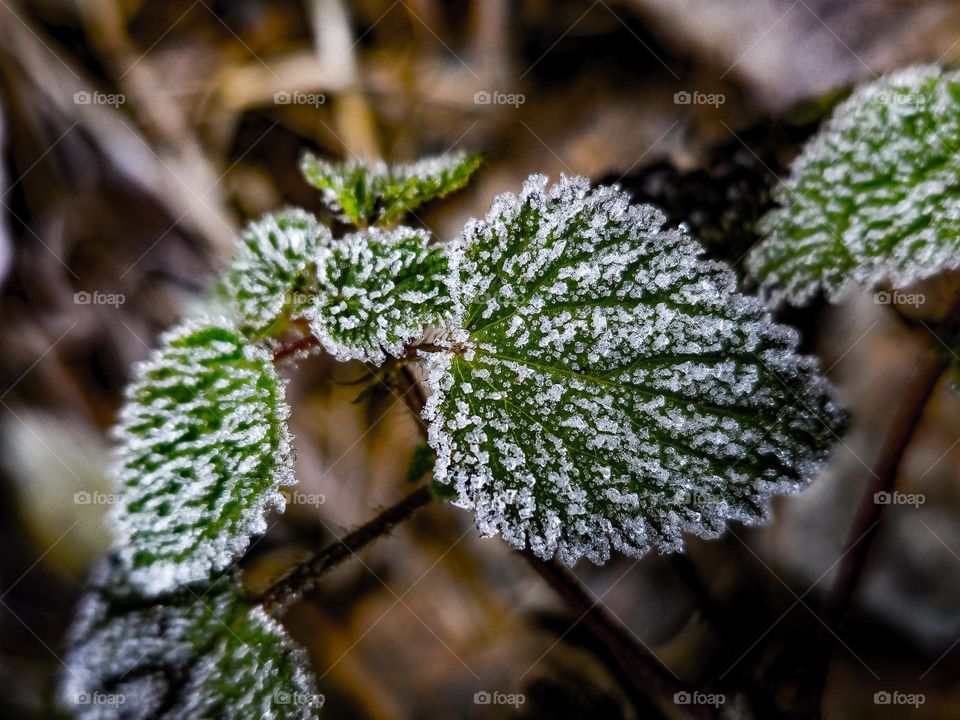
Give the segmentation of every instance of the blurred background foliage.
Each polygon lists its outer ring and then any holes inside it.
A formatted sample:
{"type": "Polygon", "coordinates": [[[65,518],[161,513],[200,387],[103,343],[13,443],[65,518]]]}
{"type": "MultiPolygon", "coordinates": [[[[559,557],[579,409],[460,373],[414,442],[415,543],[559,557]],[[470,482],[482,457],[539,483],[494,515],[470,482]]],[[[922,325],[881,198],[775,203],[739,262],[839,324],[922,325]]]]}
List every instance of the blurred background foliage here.
{"type": "MultiPolygon", "coordinates": [[[[65,631],[91,562],[105,550],[107,435],[133,362],[145,357],[160,331],[200,302],[242,222],[289,203],[319,211],[318,197],[299,176],[296,159],[305,147],[332,159],[359,153],[403,161],[456,148],[484,151],[488,166],[469,189],[412,219],[444,240],[532,172],[579,174],[622,185],[665,209],[672,223],[686,222],[716,255],[736,264],[756,239],[752,223],[769,205],[769,188],[826,110],[851,84],[914,61],[955,61],[960,55],[960,8],[953,2],[790,0],[238,0],[0,0],[0,441],[0,716],[48,719],[65,631]],[[712,104],[683,103],[683,92],[715,97],[712,104]]],[[[309,652],[331,717],[384,718],[577,717],[681,717],[681,710],[619,667],[520,559],[498,540],[478,540],[468,513],[435,506],[335,573],[287,615],[287,625],[309,652]],[[474,704],[474,692],[525,693],[521,708],[474,704]]],[[[776,502],[773,522],[762,528],[734,527],[716,542],[691,541],[686,557],[615,558],[607,567],[579,566],[576,572],[608,609],[676,675],[727,694],[727,711],[749,706],[757,717],[806,716],[810,701],[798,695],[811,638],[823,633],[819,617],[896,402],[923,348],[914,331],[866,296],[840,305],[784,314],[822,361],[854,419],[828,470],[805,493],[776,502]]],[[[843,636],[834,640],[824,706],[828,718],[960,717],[960,486],[957,472],[960,401],[944,382],[907,457],[899,488],[925,494],[924,505],[889,507],[843,636]],[[874,705],[875,691],[924,692],[919,710],[874,705]]],[[[370,392],[354,404],[365,369],[317,358],[301,364],[289,387],[302,496],[250,551],[249,580],[255,584],[402,496],[418,431],[390,392],[370,392]]]]}

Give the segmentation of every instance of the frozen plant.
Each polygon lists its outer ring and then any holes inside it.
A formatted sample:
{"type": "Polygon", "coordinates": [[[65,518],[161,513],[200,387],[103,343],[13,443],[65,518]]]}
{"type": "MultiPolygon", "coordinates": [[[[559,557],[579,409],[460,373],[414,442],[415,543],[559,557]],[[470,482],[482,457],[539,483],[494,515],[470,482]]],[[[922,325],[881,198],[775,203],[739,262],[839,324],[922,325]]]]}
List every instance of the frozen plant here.
{"type": "Polygon", "coordinates": [[[544,176],[533,176],[520,193],[499,195],[485,220],[470,222],[461,237],[446,247],[456,274],[453,286],[460,313],[448,320],[444,351],[427,355],[429,442],[437,454],[436,480],[455,485],[457,504],[474,510],[482,534],[500,533],[512,546],[572,564],[581,556],[603,563],[613,549],[638,556],[654,546],[664,551],[681,550],[683,531],[711,538],[721,532],[726,518],[750,522],[764,518],[769,495],[803,487],[825,458],[841,418],[812,360],[796,353],[796,333],[773,322],[758,300],[738,292],[730,269],[701,258],[701,248],[679,230],[662,230],[663,215],[652,207],[631,205],[627,196],[614,188],[591,189],[584,178],[564,178],[550,189],[544,176]]]}
{"type": "Polygon", "coordinates": [[[760,228],[766,237],[749,254],[748,266],[771,301],[808,302],[821,287],[832,301],[855,288],[887,282],[898,288],[960,266],[960,186],[956,183],[960,167],[960,73],[933,66],[919,66],[898,71],[859,88],[837,108],[823,129],[808,143],[793,164],[788,178],[775,191],[780,206],[763,218],[760,228]]]}
{"type": "Polygon", "coordinates": [[[189,321],[162,338],[160,346],[136,371],[117,430],[115,550],[97,576],[73,630],[62,699],[77,715],[89,718],[126,718],[118,706],[73,704],[70,699],[119,687],[137,695],[136,717],[313,718],[322,702],[289,702],[289,698],[317,698],[300,653],[272,615],[328,569],[439,495],[473,512],[481,534],[495,535],[546,560],[607,562],[613,549],[636,557],[650,550],[681,551],[685,532],[715,538],[729,520],[754,523],[767,517],[770,496],[803,489],[824,462],[843,425],[843,417],[813,359],[798,353],[796,332],[774,321],[759,300],[740,291],[729,268],[703,258],[698,243],[681,230],[664,228],[659,210],[634,203],[616,187],[592,188],[585,178],[529,178],[519,194],[499,195],[484,220],[472,220],[453,242],[435,242],[429,233],[396,224],[404,214],[462,187],[481,164],[477,155],[459,154],[398,166],[355,160],[338,165],[305,155],[303,169],[339,222],[333,227],[302,210],[286,210],[246,227],[221,285],[234,315],[189,321]],[[418,397],[412,364],[421,364],[428,400],[409,403],[425,425],[429,450],[416,450],[416,480],[433,465],[434,480],[255,596],[242,588],[235,568],[253,537],[266,531],[265,512],[284,509],[280,488],[294,482],[284,385],[275,364],[312,347],[373,367],[381,381],[407,384],[404,396],[418,397]]]}
{"type": "Polygon", "coordinates": [[[111,514],[117,555],[128,569],[127,580],[146,595],[169,591],[180,585],[205,580],[237,561],[252,537],[266,531],[265,514],[269,507],[284,508],[280,487],[294,483],[284,384],[275,371],[270,351],[249,343],[224,318],[188,322],[162,337],[161,348],[137,368],[115,431],[118,447],[113,475],[119,500],[111,514]]]}

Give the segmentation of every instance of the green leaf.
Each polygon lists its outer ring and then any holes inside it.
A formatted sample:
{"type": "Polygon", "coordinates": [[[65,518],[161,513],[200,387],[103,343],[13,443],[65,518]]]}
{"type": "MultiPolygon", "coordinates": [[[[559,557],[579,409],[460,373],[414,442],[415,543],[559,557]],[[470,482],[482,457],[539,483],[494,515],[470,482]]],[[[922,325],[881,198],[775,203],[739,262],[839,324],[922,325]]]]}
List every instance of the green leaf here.
{"type": "Polygon", "coordinates": [[[435,453],[429,446],[422,444],[416,444],[406,475],[406,481],[411,484],[419,482],[424,476],[432,470],[436,459],[435,453]]]}
{"type": "Polygon", "coordinates": [[[313,304],[306,313],[312,331],[326,350],[342,361],[353,359],[379,364],[383,362],[387,353],[399,357],[408,342],[422,334],[425,325],[435,324],[453,311],[449,291],[449,275],[447,259],[440,249],[428,247],[428,234],[400,226],[392,231],[370,228],[348,236],[319,252],[317,258],[318,290],[313,304]]]}
{"type": "Polygon", "coordinates": [[[777,189],[776,197],[781,206],[764,217],[759,229],[768,236],[749,254],[748,267],[772,301],[806,302],[822,287],[831,299],[837,299],[854,286],[870,287],[884,280],[899,288],[960,265],[960,154],[960,74],[926,66],[902,70],[863,87],[838,106],[831,119],[794,162],[789,178],[777,189]]]}
{"type": "Polygon", "coordinates": [[[449,250],[462,315],[449,326],[443,352],[423,353],[431,395],[425,409],[431,445],[437,453],[436,480],[455,486],[458,505],[473,509],[482,535],[501,533],[509,544],[572,564],[581,556],[603,563],[613,548],[638,556],[653,547],[666,551],[681,549],[683,531],[711,538],[721,532],[727,519],[754,522],[766,517],[769,495],[801,489],[821,465],[842,424],[842,413],[835,405],[813,359],[796,354],[797,333],[773,322],[758,300],[737,292],[733,274],[722,264],[701,260],[701,248],[678,230],[663,230],[663,214],[649,206],[630,206],[628,197],[613,187],[592,190],[584,178],[565,179],[546,191],[542,175],[528,179],[520,196],[500,195],[484,221],[472,221],[449,250]]]}
{"type": "Polygon", "coordinates": [[[302,158],[301,167],[307,182],[323,191],[324,202],[345,221],[363,227],[373,220],[386,225],[431,200],[461,189],[483,162],[482,155],[461,153],[426,158],[414,163],[389,166],[385,162],[355,159],[342,163],[330,163],[308,153],[302,158]]]}
{"type": "Polygon", "coordinates": [[[180,584],[203,580],[228,566],[244,552],[251,536],[266,531],[265,514],[270,507],[284,508],[279,488],[294,482],[282,380],[276,375],[270,353],[248,344],[237,331],[216,321],[186,323],[163,337],[160,348],[138,366],[115,432],[120,446],[114,472],[118,498],[113,514],[116,547],[134,585],[147,595],[167,591],[180,584]]]}
{"type": "Polygon", "coordinates": [[[269,215],[247,226],[242,233],[233,261],[225,273],[223,286],[236,307],[247,334],[258,336],[268,334],[284,317],[287,312],[297,312],[297,294],[303,290],[309,266],[319,248],[331,243],[330,231],[311,214],[299,209],[287,209],[277,214],[269,215]]]}
{"type": "Polygon", "coordinates": [[[302,651],[291,642],[283,628],[260,607],[248,604],[242,596],[238,578],[228,574],[204,588],[183,589],[152,604],[138,597],[135,590],[124,583],[122,569],[105,564],[98,572],[92,589],[83,601],[68,639],[66,667],[59,693],[61,705],[79,720],[216,718],[224,720],[263,718],[304,720],[317,717],[324,698],[316,693],[302,651]]]}

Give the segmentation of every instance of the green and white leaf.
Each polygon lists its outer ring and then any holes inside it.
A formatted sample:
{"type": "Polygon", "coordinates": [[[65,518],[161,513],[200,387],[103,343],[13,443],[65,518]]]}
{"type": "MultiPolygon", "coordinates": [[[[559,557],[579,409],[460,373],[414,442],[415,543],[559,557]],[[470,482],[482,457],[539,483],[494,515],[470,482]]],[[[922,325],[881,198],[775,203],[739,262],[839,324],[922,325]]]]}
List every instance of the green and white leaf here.
{"type": "Polygon", "coordinates": [[[401,356],[408,342],[422,335],[425,326],[437,324],[454,310],[449,287],[450,278],[447,258],[440,249],[428,246],[429,235],[403,226],[390,231],[369,228],[350,235],[320,250],[317,257],[317,292],[312,305],[305,313],[312,331],[326,350],[342,361],[355,359],[380,365],[387,355],[401,356]]]}
{"type": "Polygon", "coordinates": [[[204,588],[183,589],[152,604],[145,602],[124,582],[122,569],[107,564],[98,571],[95,586],[83,600],[68,640],[68,653],[59,694],[61,706],[79,720],[129,720],[133,719],[178,720],[189,718],[303,720],[317,717],[324,698],[316,692],[302,651],[291,642],[283,628],[259,606],[251,606],[242,597],[238,578],[228,574],[204,588]]]}
{"type": "Polygon", "coordinates": [[[252,536],[266,531],[265,514],[270,507],[284,508],[280,487],[294,483],[283,381],[276,375],[270,353],[251,345],[225,321],[212,321],[188,322],[164,336],[159,349],[137,367],[115,432],[119,447],[113,475],[118,496],[112,515],[116,550],[129,571],[132,584],[148,595],[168,591],[181,584],[204,580],[231,564],[244,552],[252,536]]]}
{"type": "Polygon", "coordinates": [[[749,254],[748,267],[760,283],[763,293],[774,302],[786,300],[802,304],[823,288],[830,299],[837,299],[852,287],[871,287],[884,280],[900,288],[943,271],[960,267],[960,120],[960,74],[933,66],[904,69],[862,87],[837,107],[832,117],[794,162],[789,177],[774,194],[780,206],[763,218],[759,228],[767,237],[749,254]]]}
{"type": "Polygon", "coordinates": [[[701,259],[701,247],[678,230],[662,230],[663,214],[649,206],[634,206],[616,187],[591,190],[585,178],[564,179],[547,191],[545,177],[533,176],[518,195],[499,195],[485,221],[471,221],[449,250],[462,315],[448,326],[444,352],[423,353],[431,395],[423,414],[429,422],[429,440],[437,455],[435,478],[456,488],[458,505],[473,509],[482,535],[502,534],[508,544],[571,564],[582,556],[604,563],[612,548],[637,556],[654,547],[667,552],[683,547],[682,532],[715,537],[728,519],[754,523],[766,517],[769,496],[803,488],[825,460],[843,420],[812,358],[797,355],[797,333],[774,322],[757,299],[738,293],[733,273],[721,264],[701,259]]]}
{"type": "Polygon", "coordinates": [[[308,182],[322,191],[325,204],[340,215],[340,219],[362,227],[373,221],[389,223],[433,199],[442,197],[462,188],[483,162],[481,154],[458,152],[444,155],[425,158],[410,164],[389,165],[379,160],[352,159],[342,163],[330,163],[308,153],[302,158],[301,169],[308,182]]]}
{"type": "Polygon", "coordinates": [[[223,284],[243,323],[245,332],[255,335],[266,334],[281,321],[287,312],[296,313],[296,296],[304,290],[309,268],[318,249],[329,244],[332,239],[329,229],[308,212],[291,208],[276,214],[268,215],[244,228],[232,262],[225,274],[223,284]]]}

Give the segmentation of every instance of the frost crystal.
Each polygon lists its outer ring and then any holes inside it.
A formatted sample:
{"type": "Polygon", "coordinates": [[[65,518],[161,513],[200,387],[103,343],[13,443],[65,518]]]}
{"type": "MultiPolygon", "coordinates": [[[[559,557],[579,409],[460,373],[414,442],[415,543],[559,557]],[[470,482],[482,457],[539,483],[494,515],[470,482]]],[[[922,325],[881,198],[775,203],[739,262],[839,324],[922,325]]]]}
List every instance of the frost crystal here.
{"type": "Polygon", "coordinates": [[[284,501],[277,488],[294,483],[283,383],[275,372],[270,354],[247,343],[235,330],[212,321],[206,324],[190,322],[167,334],[151,357],[137,367],[135,381],[129,389],[116,434],[119,446],[114,472],[118,501],[112,512],[118,554],[130,571],[131,582],[147,595],[163,592],[184,583],[206,579],[238,558],[246,548],[251,536],[266,531],[265,512],[270,505],[282,509],[284,501]]]}
{"type": "Polygon", "coordinates": [[[425,158],[414,163],[390,166],[383,162],[355,159],[339,164],[329,163],[308,153],[302,159],[301,168],[308,182],[323,191],[324,200],[328,207],[339,213],[341,219],[361,227],[375,219],[382,223],[389,223],[432,199],[444,196],[463,187],[482,163],[481,155],[460,152],[446,155],[425,158]]]}
{"type": "Polygon", "coordinates": [[[581,556],[604,563],[612,548],[637,556],[654,547],[667,551],[681,549],[684,530],[709,538],[721,532],[727,519],[751,522],[765,518],[769,495],[803,487],[822,463],[843,419],[812,359],[796,355],[796,332],[773,322],[758,300],[736,292],[734,275],[722,264],[701,260],[699,246],[678,230],[662,230],[663,216],[650,206],[634,206],[616,187],[591,190],[585,178],[564,179],[547,191],[544,176],[528,179],[520,196],[500,195],[484,221],[472,221],[449,249],[461,317],[448,328],[445,352],[424,353],[430,396],[424,413],[437,459],[435,478],[456,488],[458,505],[473,509],[482,534],[501,533],[509,544],[572,564],[581,556]]]}
{"type": "Polygon", "coordinates": [[[247,332],[257,335],[268,333],[283,316],[285,310],[295,302],[297,293],[302,289],[308,266],[319,247],[327,245],[331,240],[330,231],[309,213],[298,209],[289,209],[274,215],[269,215],[245,228],[233,260],[225,275],[224,287],[234,302],[247,332]]]}
{"type": "Polygon", "coordinates": [[[238,578],[228,575],[207,588],[182,591],[156,604],[142,601],[124,582],[121,568],[100,567],[93,588],[84,600],[68,639],[67,667],[60,689],[60,704],[79,720],[218,718],[229,720],[252,718],[303,720],[316,717],[323,698],[316,694],[302,652],[290,641],[282,627],[258,606],[249,606],[242,598],[238,578]]]}
{"type": "Polygon", "coordinates": [[[401,227],[391,231],[370,228],[347,236],[334,244],[321,249],[317,257],[318,290],[313,305],[306,312],[312,331],[326,350],[341,360],[356,359],[380,365],[388,354],[401,356],[407,343],[422,334],[425,325],[435,324],[453,311],[448,284],[450,280],[447,259],[440,249],[428,247],[428,234],[401,227]]]}
{"type": "Polygon", "coordinates": [[[788,300],[802,304],[822,286],[833,300],[854,286],[870,286],[886,279],[898,288],[960,265],[960,187],[956,181],[960,168],[960,74],[931,66],[904,69],[861,88],[837,108],[832,118],[796,159],[789,178],[777,190],[776,197],[781,207],[767,214],[758,228],[769,235],[752,251],[747,264],[772,302],[788,300]]]}

